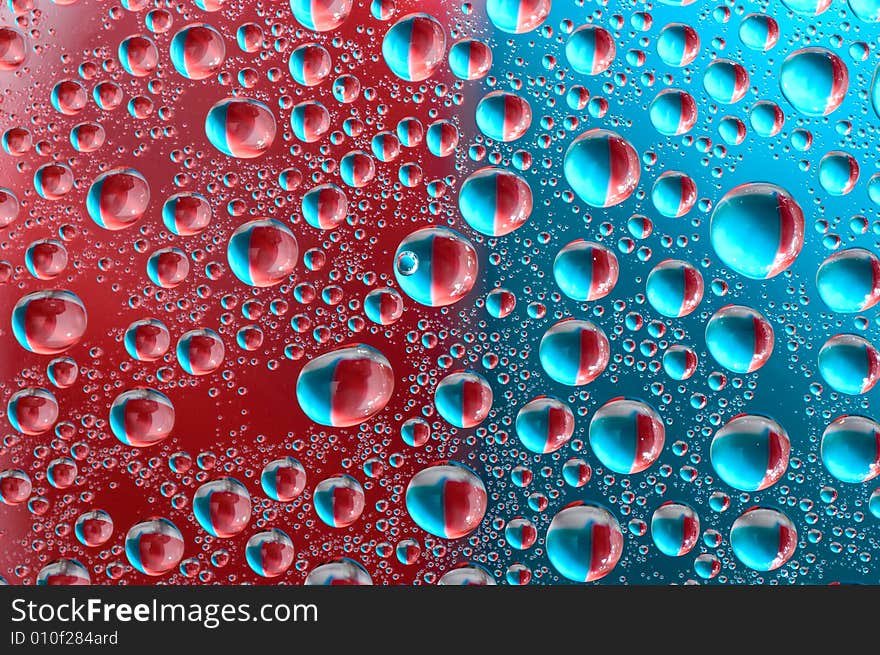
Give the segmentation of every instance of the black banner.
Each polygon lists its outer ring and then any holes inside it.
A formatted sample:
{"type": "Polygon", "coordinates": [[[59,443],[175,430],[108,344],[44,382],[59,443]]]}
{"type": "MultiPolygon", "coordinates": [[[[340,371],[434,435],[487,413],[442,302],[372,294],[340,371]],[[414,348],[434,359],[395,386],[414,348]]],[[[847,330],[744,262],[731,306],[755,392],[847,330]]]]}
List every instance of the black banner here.
{"type": "Polygon", "coordinates": [[[459,588],[449,587],[123,587],[0,587],[0,654],[47,648],[62,652],[65,648],[119,650],[137,653],[163,649],[178,653],[181,646],[220,648],[223,654],[238,648],[289,648],[292,652],[303,646],[322,646],[337,654],[342,647],[391,652],[420,652],[423,648],[470,652],[477,647],[521,649],[527,644],[593,648],[599,644],[678,649],[708,638],[704,649],[752,638],[760,653],[775,642],[788,646],[827,635],[854,644],[875,642],[876,602],[880,588],[844,586],[784,588],[654,587],[459,588]]]}

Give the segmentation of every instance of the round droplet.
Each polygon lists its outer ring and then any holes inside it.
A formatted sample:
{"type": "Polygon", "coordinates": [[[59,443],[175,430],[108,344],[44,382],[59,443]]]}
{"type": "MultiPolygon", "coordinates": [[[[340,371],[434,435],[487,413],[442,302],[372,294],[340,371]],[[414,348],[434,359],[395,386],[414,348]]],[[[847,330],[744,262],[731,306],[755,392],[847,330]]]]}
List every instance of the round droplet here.
{"type": "Polygon", "coordinates": [[[738,490],[751,492],[760,491],[769,488],[781,479],[787,469],[791,447],[789,436],[783,427],[776,421],[766,416],[742,414],[733,418],[717,431],[711,443],[710,458],[714,470],[725,483],[738,490]]]}
{"type": "Polygon", "coordinates": [[[421,418],[416,417],[407,420],[401,425],[400,432],[403,442],[407,445],[413,447],[421,447],[425,445],[431,437],[431,428],[427,421],[421,418]]]}
{"type": "MultiPolygon", "coordinates": [[[[455,153],[458,146],[460,137],[458,129],[451,121],[443,120],[439,120],[429,124],[426,135],[426,142],[429,152],[436,157],[447,157],[455,153]]],[[[415,184],[407,184],[407,186],[415,186],[415,184]]]]}
{"type": "Polygon", "coordinates": [[[186,373],[198,376],[207,375],[217,370],[223,363],[225,355],[225,348],[220,336],[214,331],[205,327],[185,332],[179,339],[176,348],[176,355],[179,363],[186,373]]]}
{"type": "Polygon", "coordinates": [[[457,539],[467,535],[477,529],[482,521],[487,509],[487,491],[482,481],[475,473],[465,466],[454,462],[443,462],[423,469],[414,475],[406,489],[405,502],[408,513],[416,524],[431,535],[447,539],[457,539]]]}
{"type": "Polygon", "coordinates": [[[13,429],[27,435],[35,435],[43,433],[51,429],[57,420],[59,413],[59,407],[56,398],[48,389],[33,387],[19,390],[11,396],[7,405],[7,417],[13,429]]]}
{"type": "Polygon", "coordinates": [[[395,160],[400,155],[401,149],[401,142],[394,133],[387,131],[376,133],[371,142],[371,150],[374,156],[381,162],[387,162],[395,160]]]}
{"type": "Polygon", "coordinates": [[[498,29],[504,32],[518,34],[529,32],[538,27],[549,15],[551,8],[551,0],[486,0],[486,12],[491,23],[498,29]]]}
{"type": "Polygon", "coordinates": [[[725,264],[738,273],[752,279],[764,279],[774,277],[789,267],[801,252],[804,244],[804,214],[800,206],[788,192],[777,186],[766,183],[750,183],[735,187],[724,196],[714,209],[709,228],[710,237],[714,250],[725,264]]]}
{"type": "Polygon", "coordinates": [[[619,524],[610,512],[602,507],[593,504],[573,503],[557,513],[552,520],[546,534],[547,555],[554,568],[567,579],[579,582],[590,582],[603,578],[615,568],[623,552],[623,535],[619,524]]]}
{"type": "Polygon", "coordinates": [[[740,40],[750,49],[761,52],[767,52],[777,45],[780,33],[779,26],[776,20],[772,17],[764,14],[752,13],[743,18],[738,30],[740,40]]]}
{"type": "Polygon", "coordinates": [[[289,536],[283,531],[277,528],[273,528],[269,530],[257,533],[250,537],[246,545],[245,553],[247,563],[254,572],[265,578],[273,578],[285,574],[292,564],[294,559],[294,545],[289,536]]]}
{"type": "Polygon", "coordinates": [[[80,341],[85,332],[87,324],[87,316],[85,306],[73,292],[52,290],[32,293],[25,296],[16,303],[12,313],[12,327],[14,335],[19,344],[28,351],[40,354],[58,354],[68,349],[80,341]]]}
{"type": "Polygon", "coordinates": [[[700,531],[700,520],[696,512],[687,504],[669,501],[663,504],[654,511],[651,520],[651,537],[656,547],[665,555],[673,557],[678,557],[688,554],[694,547],[699,539],[700,531]]]}
{"type": "Polygon", "coordinates": [[[125,71],[134,77],[145,77],[155,73],[159,63],[159,52],[154,42],[148,37],[141,35],[132,35],[122,40],[118,48],[118,55],[120,63],[125,71]]]}
{"type": "Polygon", "coordinates": [[[166,353],[170,345],[170,334],[166,326],[160,320],[151,318],[135,321],[127,328],[124,337],[124,342],[126,350],[131,357],[139,361],[149,362],[158,360],[166,353]]]}
{"type": "Polygon", "coordinates": [[[132,566],[143,574],[154,576],[160,576],[174,569],[180,562],[183,556],[185,546],[181,532],[170,520],[163,518],[153,518],[135,525],[127,532],[125,540],[125,549],[127,557],[132,566]]]}
{"type": "Polygon", "coordinates": [[[848,153],[840,151],[833,151],[824,155],[820,161],[818,175],[820,184],[826,192],[833,196],[840,196],[848,194],[855,186],[859,177],[859,168],[858,161],[848,153]]]}
{"type": "Polygon", "coordinates": [[[706,68],[703,77],[703,84],[706,91],[712,99],[719,103],[726,104],[733,104],[742,100],[749,88],[749,75],[745,68],[739,63],[726,59],[717,59],[706,68]]]}
{"type": "Polygon", "coordinates": [[[169,436],[174,426],[175,418],[175,410],[168,397],[158,391],[148,388],[139,388],[123,392],[114,399],[110,409],[110,425],[114,435],[123,444],[134,447],[148,447],[161,442],[169,436]]]}
{"type": "Polygon", "coordinates": [[[880,426],[872,419],[860,416],[840,416],[830,423],[823,433],[820,450],[820,455],[824,466],[834,477],[846,483],[859,484],[875,478],[880,472],[880,426]]]}
{"type": "Polygon", "coordinates": [[[329,52],[322,46],[316,43],[309,43],[297,47],[291,54],[288,66],[292,77],[299,84],[309,87],[317,86],[327,79],[332,69],[332,62],[329,52]]]}
{"type": "Polygon", "coordinates": [[[541,454],[555,452],[565,445],[572,437],[575,427],[574,415],[570,407],[560,400],[552,397],[540,396],[530,401],[520,408],[517,414],[515,423],[517,435],[524,447],[533,452],[541,454]]]}
{"type": "Polygon", "coordinates": [[[364,151],[356,150],[345,154],[340,161],[339,166],[340,177],[345,184],[351,187],[358,188],[364,187],[374,179],[376,172],[376,168],[375,161],[371,155],[364,151]]]}
{"type": "Polygon", "coordinates": [[[178,248],[165,248],[152,253],[147,262],[147,274],[151,281],[159,287],[167,289],[175,288],[184,281],[189,273],[190,268],[189,259],[184,251],[178,248]]]}
{"type": "Polygon", "coordinates": [[[209,226],[212,218],[212,212],[210,204],[204,196],[196,193],[181,193],[169,197],[164,204],[162,210],[162,217],[164,225],[174,234],[180,236],[190,236],[200,233],[209,226]]]}
{"type": "Polygon", "coordinates": [[[342,75],[335,80],[332,87],[332,91],[335,99],[339,102],[345,104],[349,104],[355,101],[359,96],[361,89],[361,84],[357,77],[350,75],[342,75]]]}
{"type": "Polygon", "coordinates": [[[294,17],[304,28],[318,32],[325,32],[334,30],[342,25],[348,17],[352,8],[353,0],[290,0],[290,6],[294,17]]]}
{"type": "Polygon", "coordinates": [[[93,510],[84,513],[79,516],[75,523],[75,534],[80,543],[88,547],[98,547],[104,544],[109,540],[113,533],[114,525],[110,514],[103,510],[93,510]]]}
{"type": "Polygon", "coordinates": [[[291,126],[297,139],[306,143],[318,142],[330,128],[330,115],[325,106],[318,101],[307,101],[295,105],[292,110],[290,120],[291,126]]]}
{"type": "Polygon", "coordinates": [[[840,106],[846,96],[849,78],[848,71],[842,59],[828,49],[817,47],[810,47],[795,51],[787,57],[780,68],[779,83],[783,95],[797,111],[807,116],[821,116],[830,114],[840,106]]]}
{"type": "Polygon", "coordinates": [[[267,287],[279,284],[292,274],[298,260],[299,250],[297,240],[293,234],[285,225],[274,219],[257,219],[239,226],[231,236],[227,246],[227,258],[233,273],[241,282],[254,287],[267,287]]]}
{"type": "Polygon", "coordinates": [[[834,253],[822,262],[817,271],[816,284],[819,295],[825,304],[834,312],[847,313],[863,312],[880,302],[880,259],[871,251],[859,248],[851,248],[834,253]]]}
{"type": "Polygon", "coordinates": [[[251,499],[246,487],[236,479],[229,477],[224,477],[206,483],[200,486],[193,497],[193,510],[195,517],[202,528],[212,536],[226,538],[236,535],[245,529],[249,523],[251,512],[251,499]]]}
{"type": "Polygon", "coordinates": [[[657,40],[657,52],[663,62],[669,66],[682,67],[689,65],[696,59],[700,49],[700,40],[697,31],[689,25],[678,23],[671,23],[663,28],[657,40]]]}
{"type": "Polygon", "coordinates": [[[300,496],[305,489],[307,476],[304,466],[296,459],[290,456],[271,461],[263,468],[260,479],[262,487],[267,496],[273,500],[283,502],[289,502],[300,496]]]}
{"type": "Polygon", "coordinates": [[[47,366],[47,376],[52,384],[59,389],[69,388],[73,385],[78,377],[79,370],[75,361],[68,357],[59,357],[51,361],[47,366]]]}
{"type": "Polygon", "coordinates": [[[580,458],[572,458],[565,462],[563,466],[563,480],[570,486],[576,488],[580,488],[586,485],[592,477],[592,470],[588,463],[580,458]]]}
{"type": "Polygon", "coordinates": [[[698,116],[696,102],[690,94],[678,89],[665,89],[658,94],[652,102],[649,108],[649,117],[654,128],[663,135],[672,136],[684,134],[691,130],[695,124],[698,116]]]}
{"type": "Polygon", "coordinates": [[[621,136],[608,130],[592,129],[579,136],[567,149],[564,159],[564,174],[570,186],[584,202],[593,207],[609,207],[623,202],[636,190],[640,176],[640,166],[638,156],[632,145],[621,136]]]}
{"type": "Polygon", "coordinates": [[[739,145],[744,141],[747,133],[745,124],[738,118],[734,116],[725,116],[719,121],[718,132],[722,139],[729,145],[739,145]]]}
{"type": "Polygon", "coordinates": [[[18,217],[20,210],[20,204],[17,197],[11,190],[4,188],[0,188],[0,229],[5,228],[15,222],[18,217]]]}
{"type": "Polygon", "coordinates": [[[521,227],[528,219],[532,211],[532,191],[527,182],[521,177],[505,169],[488,167],[477,170],[464,180],[460,189],[458,203],[462,216],[471,228],[487,236],[503,236],[521,227]]]}
{"type": "Polygon", "coordinates": [[[426,227],[410,234],[401,241],[394,256],[394,270],[396,279],[402,291],[408,296],[422,305],[437,307],[454,304],[470,292],[476,282],[478,271],[478,261],[476,251],[471,242],[458,232],[444,227],[426,227]]]}
{"type": "Polygon", "coordinates": [[[364,311],[368,319],[378,325],[389,325],[393,324],[399,320],[403,313],[404,309],[403,297],[395,290],[390,288],[383,288],[381,289],[375,289],[369,292],[364,299],[364,311]]]}
{"type": "Polygon", "coordinates": [[[206,24],[191,24],[178,31],[171,40],[170,53],[172,64],[179,74],[188,79],[199,80],[207,78],[217,73],[225,60],[226,52],[225,43],[221,33],[211,26],[206,24]]]}
{"type": "Polygon", "coordinates": [[[610,356],[610,345],[607,337],[600,327],[588,321],[572,319],[566,319],[550,327],[544,334],[541,340],[539,350],[539,359],[544,370],[550,378],[559,383],[569,386],[583,386],[595,380],[607,367],[610,356]]]}
{"type": "Polygon", "coordinates": [[[811,132],[802,128],[798,128],[791,133],[791,142],[793,146],[796,149],[801,152],[806,152],[812,147],[813,137],[811,132]]]}
{"type": "Polygon", "coordinates": [[[780,567],[790,559],[797,547],[797,532],[793,522],[783,513],[772,508],[754,507],[747,510],[735,520],[730,532],[730,541],[733,552],[737,559],[749,568],[758,571],[771,571],[780,567]]]}
{"type": "Polygon", "coordinates": [[[27,501],[31,494],[32,490],[32,483],[29,476],[24,471],[17,469],[8,469],[0,472],[0,501],[7,505],[17,505],[27,501]]]}
{"type": "Polygon", "coordinates": [[[755,133],[762,137],[767,138],[775,136],[781,131],[784,124],[784,114],[782,110],[776,103],[769,101],[759,101],[749,110],[749,121],[755,133]]]}
{"type": "Polygon", "coordinates": [[[865,23],[874,24],[880,23],[880,2],[877,0],[848,0],[848,6],[857,17],[865,23]]]}
{"type": "Polygon", "coordinates": [[[672,218],[676,218],[686,215],[693,207],[697,199],[697,189],[693,179],[684,173],[673,171],[667,171],[659,176],[653,186],[651,194],[652,203],[661,215],[672,218]]]}
{"type": "Polygon", "coordinates": [[[106,111],[112,111],[121,105],[125,97],[125,93],[119,85],[114,82],[99,82],[92,91],[92,98],[97,106],[106,111]]]}
{"type": "Polygon", "coordinates": [[[418,146],[423,141],[424,135],[424,126],[416,117],[408,117],[403,119],[398,123],[396,132],[399,140],[404,147],[411,148],[418,146]]]}
{"type": "Polygon", "coordinates": [[[78,467],[76,463],[72,458],[66,457],[61,457],[53,460],[47,465],[46,472],[46,478],[52,487],[58,489],[67,489],[75,484],[78,473],[78,467]]]}
{"type": "Polygon", "coordinates": [[[93,221],[102,228],[115,231],[129,227],[142,218],[146,212],[150,198],[150,186],[146,179],[136,170],[128,168],[120,168],[99,175],[90,186],[86,200],[87,209],[93,221]]]}
{"type": "Polygon", "coordinates": [[[361,424],[384,409],[391,397],[394,387],[394,374],[389,361],[382,353],[370,346],[359,344],[331,351],[314,358],[303,367],[296,382],[296,397],[301,410],[314,422],[325,426],[348,427],[361,424]]]}
{"type": "Polygon", "coordinates": [[[442,62],[445,54],[446,39],[443,27],[433,16],[423,13],[415,13],[402,18],[393,25],[384,36],[382,44],[382,52],[385,63],[397,77],[410,82],[422,81],[432,76],[442,62]]]}
{"type": "Polygon", "coordinates": [[[5,131],[0,138],[0,143],[7,154],[14,157],[19,157],[23,156],[33,148],[33,138],[30,131],[22,127],[12,127],[5,131]]]}
{"type": "Polygon", "coordinates": [[[618,260],[612,251],[600,244],[579,239],[564,246],[555,257],[553,265],[553,273],[555,281],[564,294],[571,299],[583,302],[591,302],[605,297],[611,293],[618,281],[619,271],[618,260]]]}
{"type": "Polygon", "coordinates": [[[93,152],[99,149],[104,145],[106,138],[106,132],[101,124],[92,122],[86,122],[77,125],[72,128],[70,134],[70,143],[78,152],[85,153],[93,152]]]}
{"type": "Polygon", "coordinates": [[[587,75],[598,75],[604,72],[611,66],[616,54],[616,50],[613,37],[603,28],[588,24],[576,29],[569,37],[565,46],[565,53],[567,61],[576,72],[587,75]]]}
{"type": "Polygon", "coordinates": [[[589,442],[597,458],[608,468],[618,473],[629,474],[638,473],[647,469],[657,460],[665,443],[665,429],[659,414],[650,406],[642,401],[624,398],[616,398],[608,402],[598,409],[591,420],[589,430],[589,442]]]}
{"type": "Polygon", "coordinates": [[[243,52],[253,53],[257,51],[262,47],[264,34],[262,29],[257,23],[246,23],[239,26],[236,32],[236,40],[239,47],[243,52]]]}
{"type": "Polygon", "coordinates": [[[485,42],[473,39],[463,39],[456,42],[450,47],[448,57],[449,68],[456,77],[465,80],[473,80],[485,77],[492,65],[492,50],[485,42]]]}
{"type": "Polygon", "coordinates": [[[303,195],[301,203],[302,214],[307,223],[313,227],[325,230],[333,229],[344,221],[348,213],[348,200],[344,191],[334,184],[324,184],[311,189],[303,195]]]}
{"type": "Polygon", "coordinates": [[[342,528],[350,526],[360,518],[365,506],[364,490],[358,481],[349,475],[340,475],[323,480],[315,488],[313,498],[315,510],[322,522],[331,527],[342,528]]]}
{"type": "Polygon", "coordinates": [[[58,200],[67,194],[73,188],[74,180],[73,173],[69,167],[63,164],[57,163],[48,163],[39,167],[34,173],[33,181],[35,190],[43,198],[49,200],[58,200]]]}
{"type": "Polygon", "coordinates": [[[672,379],[680,381],[690,379],[696,371],[698,364],[698,358],[693,349],[686,346],[678,345],[673,345],[664,353],[662,362],[664,370],[672,379]]]}
{"type": "Polygon", "coordinates": [[[58,559],[42,568],[37,575],[36,584],[39,586],[86,586],[91,584],[89,573],[87,568],[77,560],[73,559],[58,559]]]}
{"type": "Polygon", "coordinates": [[[46,239],[37,241],[29,245],[25,254],[25,264],[30,274],[34,277],[41,280],[48,280],[53,279],[65,271],[68,263],[68,251],[60,241],[52,239],[46,239]]]}
{"type": "Polygon", "coordinates": [[[649,274],[646,283],[646,296],[650,304],[658,313],[668,317],[682,317],[691,314],[697,307],[703,298],[704,284],[702,276],[697,268],[688,262],[676,260],[665,260],[657,265],[649,274]]]}
{"type": "Polygon", "coordinates": [[[461,565],[443,574],[437,582],[437,586],[496,586],[495,580],[487,570],[478,565],[461,565]]]}
{"type": "Polygon", "coordinates": [[[438,383],[435,391],[434,400],[438,413],[448,422],[459,428],[469,428],[477,426],[487,417],[492,406],[493,394],[491,386],[481,375],[468,371],[461,371],[447,375],[438,383]]]}
{"type": "Polygon", "coordinates": [[[278,175],[278,184],[281,189],[285,191],[293,191],[300,187],[303,180],[303,174],[298,168],[288,168],[281,171],[278,175]]]}
{"type": "Polygon", "coordinates": [[[495,318],[504,318],[513,312],[516,306],[517,301],[514,293],[506,289],[498,288],[491,291],[487,294],[485,300],[487,312],[495,318]]]}
{"type": "Polygon", "coordinates": [[[504,534],[505,538],[510,546],[518,550],[527,550],[533,546],[537,540],[538,533],[534,524],[526,518],[518,517],[510,520],[505,527],[504,534]]]}
{"type": "Polygon", "coordinates": [[[871,514],[876,518],[880,518],[880,488],[877,488],[871,493],[868,504],[871,514]]]}
{"type": "Polygon", "coordinates": [[[874,345],[862,337],[851,334],[842,334],[831,337],[822,347],[818,357],[818,368],[823,379],[833,390],[850,395],[865,394],[875,386],[880,378],[880,354],[874,345]]]}
{"type": "Polygon", "coordinates": [[[17,69],[24,63],[27,53],[27,42],[23,33],[18,30],[11,27],[2,27],[0,30],[0,71],[12,71],[17,69]]]}
{"type": "Polygon", "coordinates": [[[50,97],[50,101],[54,109],[60,113],[68,116],[77,114],[83,110],[88,103],[88,93],[83,85],[78,80],[62,80],[53,87],[50,97]]]}
{"type": "Polygon", "coordinates": [[[736,373],[749,373],[760,369],[767,361],[773,352],[774,334],[772,327],[765,317],[756,310],[743,306],[729,305],[720,309],[712,316],[707,324],[705,334],[706,344],[711,355],[723,367],[736,373]]]}
{"type": "Polygon", "coordinates": [[[304,584],[308,586],[316,585],[329,586],[345,585],[350,586],[367,586],[372,585],[372,579],[364,567],[357,561],[347,558],[343,558],[316,566],[307,576],[304,584]]]}
{"type": "Polygon", "coordinates": [[[503,91],[492,91],[484,96],[477,105],[475,117],[477,127],[487,137],[496,141],[507,142],[515,141],[523,136],[530,127],[532,118],[531,108],[527,100],[516,94],[503,91]]]}
{"type": "Polygon", "coordinates": [[[205,133],[211,144],[222,153],[230,157],[249,159],[259,157],[269,149],[274,141],[276,133],[276,124],[275,117],[267,106],[255,100],[244,98],[228,98],[213,105],[206,116],[205,125],[205,133]]]}

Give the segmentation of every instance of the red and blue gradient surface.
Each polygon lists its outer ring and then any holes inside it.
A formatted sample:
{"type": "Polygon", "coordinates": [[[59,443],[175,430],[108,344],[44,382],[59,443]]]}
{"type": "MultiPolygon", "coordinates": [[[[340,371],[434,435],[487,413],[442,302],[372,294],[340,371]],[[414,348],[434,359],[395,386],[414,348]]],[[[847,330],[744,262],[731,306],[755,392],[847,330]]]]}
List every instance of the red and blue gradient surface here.
{"type": "Polygon", "coordinates": [[[872,149],[880,124],[876,54],[878,2],[745,4],[742,11],[676,3],[628,7],[576,1],[310,0],[240,6],[218,1],[93,3],[12,0],[0,8],[0,319],[0,422],[0,577],[11,584],[433,583],[823,583],[833,579],[869,580],[879,547],[864,535],[877,521],[878,442],[876,320],[880,183],[872,149]],[[845,34],[817,45],[815,34],[845,34]]]}

